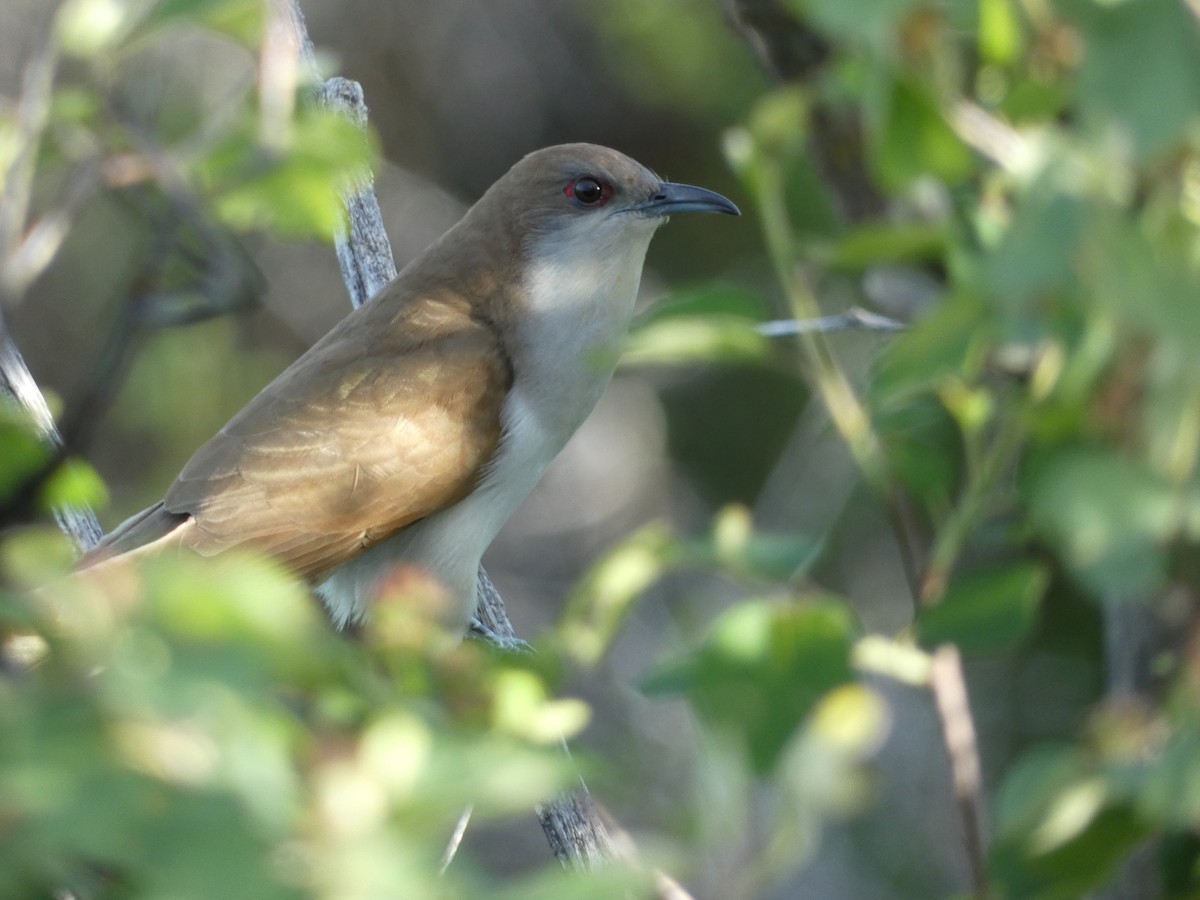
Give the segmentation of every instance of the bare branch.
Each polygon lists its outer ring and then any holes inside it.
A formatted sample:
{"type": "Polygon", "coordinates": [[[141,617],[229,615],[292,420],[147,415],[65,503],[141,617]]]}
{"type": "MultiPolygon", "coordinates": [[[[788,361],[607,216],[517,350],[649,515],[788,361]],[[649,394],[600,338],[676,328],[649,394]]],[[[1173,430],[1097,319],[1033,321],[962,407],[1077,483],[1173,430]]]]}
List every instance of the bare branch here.
{"type": "MultiPolygon", "coordinates": [[[[39,266],[32,266],[18,250],[32,245],[21,240],[26,226],[38,147],[48,118],[57,57],[51,43],[29,63],[25,71],[22,92],[18,106],[17,151],[3,181],[3,192],[0,196],[0,393],[30,415],[42,439],[51,447],[62,450],[63,442],[45,398],[38,387],[8,330],[3,310],[19,297],[31,278],[15,276],[13,272],[40,271],[39,266]]],[[[55,516],[61,528],[81,550],[89,549],[99,541],[103,533],[94,512],[88,507],[65,506],[55,509],[55,516]]],[[[48,251],[50,232],[35,230],[34,236],[48,251]]],[[[52,242],[51,257],[61,239],[52,242]]]]}
{"type": "MultiPolygon", "coordinates": [[[[0,394],[6,395],[31,416],[44,441],[56,449],[63,448],[63,442],[45,399],[34,380],[7,329],[2,312],[0,312],[0,394]]],[[[59,526],[73,541],[82,553],[96,545],[104,533],[93,510],[86,506],[67,505],[55,508],[54,513],[59,526]]]]}
{"type": "Polygon", "coordinates": [[[53,41],[49,41],[43,50],[33,58],[24,70],[21,96],[17,108],[16,152],[9,169],[5,172],[0,200],[0,300],[11,300],[5,277],[10,256],[19,242],[27,219],[38,150],[49,115],[51,94],[57,63],[53,41]]]}
{"type": "Polygon", "coordinates": [[[987,900],[990,896],[987,873],[987,841],[981,771],[975,732],[960,655],[955,645],[943,645],[933,654],[930,684],[942,729],[943,738],[950,760],[954,790],[964,831],[967,857],[971,875],[973,897],[977,900],[987,900]]]}
{"type": "Polygon", "coordinates": [[[905,329],[905,323],[858,307],[854,307],[842,314],[825,316],[809,319],[775,320],[759,324],[755,329],[758,333],[768,337],[783,337],[809,333],[828,333],[851,330],[859,330],[889,332],[899,331],[905,329]]]}

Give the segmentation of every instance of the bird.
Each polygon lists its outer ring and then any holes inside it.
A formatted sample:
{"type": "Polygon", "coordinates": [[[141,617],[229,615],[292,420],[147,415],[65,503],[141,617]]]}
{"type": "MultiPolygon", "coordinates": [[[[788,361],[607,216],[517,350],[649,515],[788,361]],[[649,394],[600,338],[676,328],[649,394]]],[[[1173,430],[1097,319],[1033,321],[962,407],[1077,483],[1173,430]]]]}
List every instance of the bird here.
{"type": "Polygon", "coordinates": [[[488,189],[464,216],[366,303],[351,312],[242,408],[190,458],[161,501],[124,521],[84,556],[80,568],[180,547],[207,557],[240,547],[267,554],[313,585],[337,628],[353,627],[370,620],[373,602],[399,568],[410,566],[432,579],[450,598],[442,617],[448,627],[466,629],[475,613],[479,562],[493,539],[596,404],[612,376],[621,343],[629,330],[649,242],[670,215],[688,212],[740,213],[732,201],[709,189],[665,181],[622,152],[591,143],[551,146],[526,155],[488,189]]]}

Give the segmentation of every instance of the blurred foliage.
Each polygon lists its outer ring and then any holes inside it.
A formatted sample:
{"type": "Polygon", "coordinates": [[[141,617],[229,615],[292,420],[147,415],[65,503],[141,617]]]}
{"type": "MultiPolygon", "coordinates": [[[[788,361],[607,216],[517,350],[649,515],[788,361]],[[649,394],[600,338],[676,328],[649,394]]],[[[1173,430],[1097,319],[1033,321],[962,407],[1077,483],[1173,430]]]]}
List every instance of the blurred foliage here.
{"type": "MultiPolygon", "coordinates": [[[[819,312],[823,291],[849,283],[860,293],[882,263],[936,273],[941,288],[858,384],[834,339],[799,339],[800,369],[841,435],[909,559],[915,611],[913,637],[926,648],[952,642],[968,655],[1017,664],[1046,653],[1104,659],[1104,646],[1080,647],[1074,630],[1097,634],[1087,616],[1110,618],[1112,671],[1143,670],[1121,697],[1085,696],[1063,709],[1034,694],[1021,702],[1059,720],[1054,747],[1018,740],[1006,759],[995,760],[994,848],[985,869],[991,892],[1014,898],[1078,897],[1100,887],[1148,837],[1157,896],[1193,896],[1197,889],[1195,739],[1200,724],[1195,685],[1200,407],[1196,297],[1200,295],[1200,220],[1195,194],[1200,167],[1200,36],[1194,7],[1178,2],[924,2],[790,0],[776,4],[733,4],[747,11],[777,7],[830,42],[832,61],[812,79],[767,93],[726,136],[726,155],[753,200],[783,297],[783,314],[804,318],[819,312]],[[793,193],[801,184],[817,207],[846,184],[815,188],[794,173],[822,139],[830,110],[852,111],[863,127],[865,172],[886,197],[887,217],[815,229],[794,211],[793,193]],[[1156,641],[1152,664],[1136,655],[1149,627],[1156,641]]],[[[812,671],[779,685],[773,673],[730,675],[722,642],[751,607],[719,622],[690,663],[670,671],[669,684],[690,693],[702,718],[735,728],[766,763],[777,740],[763,734],[754,703],[731,691],[746,676],[783,723],[797,684],[823,683],[812,671]]],[[[744,365],[771,358],[744,319],[724,320],[716,302],[705,320],[688,308],[673,336],[670,315],[655,318],[634,340],[635,359],[744,365]]],[[[791,613],[768,632],[786,644],[791,613]]],[[[765,42],[789,40],[779,29],[765,42]]]]}
{"type": "MultiPolygon", "coordinates": [[[[552,745],[587,719],[580,703],[552,699],[559,673],[599,666],[641,593],[678,569],[716,571],[749,600],[716,616],[641,681],[648,694],[683,698],[696,713],[701,761],[681,837],[698,872],[709,857],[737,858],[737,872],[714,875],[713,897],[763,895],[814,858],[827,825],[870,810],[879,794],[872,763],[887,740],[912,725],[894,715],[881,681],[929,692],[932,653],[951,643],[974,665],[1002,666],[1018,713],[998,727],[971,684],[983,749],[991,841],[974,894],[1023,899],[1080,897],[1103,887],[1139,847],[1167,898],[1200,892],[1200,691],[1196,657],[1200,418],[1200,47],[1194,6],[1172,0],[930,3],[912,0],[777,0],[777,38],[814,33],[829,45],[829,60],[802,83],[769,88],[713,3],[621,0],[595,16],[607,51],[649,106],[734,126],[723,149],[761,228],[765,257],[723,284],[693,286],[639,322],[626,363],[671,372],[719,365],[726,391],[760,390],[753,404],[716,404],[713,375],[663,388],[691,411],[672,440],[684,465],[735,470],[712,494],[754,496],[802,408],[819,403],[859,469],[862,501],[893,528],[911,580],[912,627],[897,635],[867,634],[842,586],[824,587],[823,553],[855,554],[837,516],[818,532],[759,529],[743,506],[727,507],[700,538],[650,525],[613,549],[578,587],[538,660],[498,660],[442,634],[407,603],[387,603],[357,644],[328,631],[303,589],[263,561],[164,559],[99,578],[63,578],[71,549],[42,529],[11,532],[0,546],[5,663],[0,693],[0,895],[26,896],[65,887],[93,897],[621,896],[638,877],[621,871],[582,879],[548,871],[502,890],[465,859],[439,875],[439,855],[466,804],[486,821],[530,808],[572,777],[552,745]],[[932,280],[908,327],[863,372],[837,336],[771,343],[755,327],[768,316],[806,318],[849,303],[890,300],[869,289],[883,265],[932,280]],[[885,211],[862,222],[841,215],[840,182],[817,161],[855,157],[885,211]],[[1114,681],[1151,620],[1160,634],[1134,685],[1105,696],[1093,674],[1106,664],[1114,681]],[[821,145],[836,115],[861,127],[863,147],[821,145]],[[748,421],[711,421],[731,407],[748,421]]],[[[371,160],[371,141],[307,102],[303,83],[236,80],[219,105],[154,81],[158,42],[181,29],[199,32],[252,67],[263,58],[264,7],[255,0],[71,0],[59,10],[50,60],[67,59],[38,116],[0,110],[0,164],[11,180],[33,159],[38,210],[69,209],[73,172],[132,202],[152,239],[167,207],[175,230],[329,237],[339,224],[336,193],[371,160]]],[[[25,421],[0,420],[0,501],[48,459],[25,421]]],[[[99,501],[103,490],[86,466],[75,464],[45,485],[43,505],[99,501]]],[[[168,410],[179,391],[164,383],[155,411],[168,410]]],[[[963,864],[957,834],[941,850],[963,864]]],[[[894,896],[931,897],[926,884],[894,896]]]]}
{"type": "MultiPolygon", "coordinates": [[[[87,896],[263,897],[476,896],[485,890],[469,862],[440,875],[440,860],[456,818],[470,805],[478,821],[522,812],[566,785],[573,774],[556,745],[585,722],[580,703],[551,699],[547,685],[519,659],[505,661],[441,631],[410,601],[387,603],[358,642],[334,633],[303,585],[262,560],[225,555],[216,560],[164,558],[88,576],[68,576],[71,555],[62,536],[34,530],[12,533],[0,548],[0,564],[10,588],[0,596],[7,675],[0,684],[0,795],[4,840],[0,842],[0,893],[7,897],[47,895],[54,889],[73,889],[87,896]],[[33,595],[18,589],[43,584],[33,595]]],[[[578,896],[609,896],[632,877],[615,873],[592,886],[538,876],[541,892],[554,888],[578,896]]]]}

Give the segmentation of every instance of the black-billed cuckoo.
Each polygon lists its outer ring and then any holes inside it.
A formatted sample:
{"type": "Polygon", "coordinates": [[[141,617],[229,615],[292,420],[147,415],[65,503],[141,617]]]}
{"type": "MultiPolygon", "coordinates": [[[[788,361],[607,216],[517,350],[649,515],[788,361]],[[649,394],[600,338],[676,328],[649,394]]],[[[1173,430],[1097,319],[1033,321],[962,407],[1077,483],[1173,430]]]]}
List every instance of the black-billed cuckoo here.
{"type": "Polygon", "coordinates": [[[414,565],[443,585],[454,605],[448,619],[464,627],[475,611],[477,571],[484,551],[598,401],[613,372],[620,342],[628,331],[649,239],[672,212],[739,212],[732,202],[706,189],[661,181],[641,164],[614,150],[589,144],[568,144],[531,153],[496,182],[462,219],[364,306],[354,311],[257,395],[190,459],[162,501],[121,524],[85,560],[85,566],[106,557],[182,545],[207,556],[237,546],[269,553],[314,584],[337,625],[366,619],[374,596],[399,565],[414,565]]]}

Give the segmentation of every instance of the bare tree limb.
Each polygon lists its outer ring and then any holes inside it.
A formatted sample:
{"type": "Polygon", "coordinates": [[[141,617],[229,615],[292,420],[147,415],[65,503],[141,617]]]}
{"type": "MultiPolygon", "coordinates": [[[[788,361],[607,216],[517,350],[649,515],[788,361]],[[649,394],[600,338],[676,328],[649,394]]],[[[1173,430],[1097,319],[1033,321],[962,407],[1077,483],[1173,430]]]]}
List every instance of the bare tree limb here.
{"type": "Polygon", "coordinates": [[[943,645],[933,654],[930,675],[930,685],[942,729],[944,744],[949,754],[954,791],[963,827],[972,884],[972,896],[977,900],[986,900],[991,896],[987,872],[986,806],[983,795],[981,769],[975,732],[960,655],[954,645],[943,645]]]}
{"type": "Polygon", "coordinates": [[[902,330],[906,327],[904,323],[899,321],[858,307],[854,307],[841,314],[805,319],[774,320],[759,324],[755,329],[758,333],[767,337],[780,337],[793,336],[805,333],[828,333],[851,330],[890,332],[902,330]]]}
{"type": "MultiPolygon", "coordinates": [[[[26,230],[38,148],[49,112],[56,62],[52,42],[26,66],[21,97],[18,104],[17,152],[3,180],[3,192],[0,196],[0,393],[29,415],[43,440],[53,448],[62,449],[63,442],[45,398],[35,382],[8,329],[4,311],[14,303],[29,281],[14,274],[29,267],[19,253],[26,230]]],[[[58,524],[80,550],[89,549],[99,541],[103,533],[93,510],[82,506],[64,506],[54,510],[58,524]]]]}

